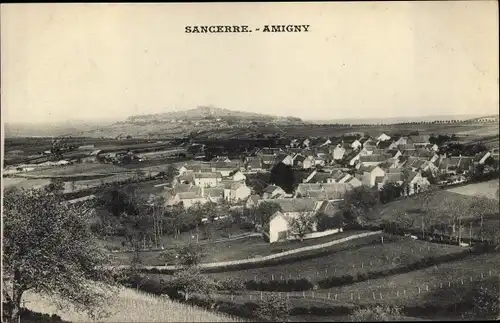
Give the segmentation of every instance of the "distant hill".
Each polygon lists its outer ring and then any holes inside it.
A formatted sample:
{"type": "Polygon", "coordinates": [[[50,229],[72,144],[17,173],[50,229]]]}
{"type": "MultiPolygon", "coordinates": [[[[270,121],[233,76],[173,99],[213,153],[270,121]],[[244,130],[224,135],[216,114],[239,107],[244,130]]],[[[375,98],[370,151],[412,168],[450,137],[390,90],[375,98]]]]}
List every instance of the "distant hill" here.
{"type": "Polygon", "coordinates": [[[249,112],[245,112],[233,110],[210,107],[211,106],[200,106],[196,108],[182,111],[176,111],[163,113],[131,116],[126,119],[125,123],[150,122],[163,122],[177,120],[194,120],[218,118],[223,119],[235,119],[260,120],[287,120],[301,122],[301,118],[287,117],[280,117],[249,112]]]}

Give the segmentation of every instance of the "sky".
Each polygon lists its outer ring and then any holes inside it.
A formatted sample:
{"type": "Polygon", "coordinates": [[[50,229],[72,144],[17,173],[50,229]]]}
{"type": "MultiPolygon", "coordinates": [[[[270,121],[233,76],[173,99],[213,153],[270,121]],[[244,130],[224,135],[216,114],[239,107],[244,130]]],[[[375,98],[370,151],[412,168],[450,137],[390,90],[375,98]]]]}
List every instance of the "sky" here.
{"type": "Polygon", "coordinates": [[[6,122],[58,122],[70,120],[123,120],[130,115],[147,114],[189,109],[205,104],[227,109],[311,119],[394,117],[458,114],[497,114],[499,105],[498,18],[497,1],[432,1],[424,2],[239,3],[103,4],[1,4],[1,87],[2,119],[6,122]],[[268,24],[310,25],[308,33],[251,33],[185,34],[185,25],[249,25],[251,30],[268,24]]]}

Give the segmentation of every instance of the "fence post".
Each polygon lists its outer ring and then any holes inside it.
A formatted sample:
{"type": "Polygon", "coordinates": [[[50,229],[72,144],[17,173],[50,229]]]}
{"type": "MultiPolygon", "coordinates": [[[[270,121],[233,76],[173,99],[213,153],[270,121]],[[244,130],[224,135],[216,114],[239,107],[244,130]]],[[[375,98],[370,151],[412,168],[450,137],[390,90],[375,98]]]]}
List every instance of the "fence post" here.
{"type": "Polygon", "coordinates": [[[272,281],[274,281],[274,274],[272,274],[272,281]]]}
{"type": "Polygon", "coordinates": [[[491,270],[489,270],[489,276],[491,276],[491,270]]]}
{"type": "Polygon", "coordinates": [[[360,300],[360,294],[358,292],[357,297],[358,295],[358,300],[360,300]]]}
{"type": "Polygon", "coordinates": [[[472,276],[470,276],[470,282],[474,281],[473,280],[472,276]]]}
{"type": "Polygon", "coordinates": [[[312,291],[312,298],[314,298],[314,291],[312,291]]]}
{"type": "Polygon", "coordinates": [[[443,286],[441,282],[440,284],[440,288],[444,287],[443,286]]]}
{"type": "Polygon", "coordinates": [[[283,280],[283,276],[284,275],[280,274],[280,280],[283,280]]]}
{"type": "Polygon", "coordinates": [[[255,274],[254,277],[254,281],[257,281],[256,276],[255,274]]]}
{"type": "Polygon", "coordinates": [[[418,288],[418,294],[420,294],[421,290],[420,285],[418,288]]]}
{"type": "Polygon", "coordinates": [[[463,285],[464,284],[463,277],[461,280],[461,284],[463,285]]]}
{"type": "Polygon", "coordinates": [[[263,296],[263,292],[260,292],[260,299],[262,302],[263,296]]]}
{"type": "Polygon", "coordinates": [[[336,293],[335,296],[335,300],[337,300],[338,295],[336,293]]]}
{"type": "Polygon", "coordinates": [[[376,299],[375,294],[373,291],[372,294],[373,300],[375,300],[376,299]]]}
{"type": "Polygon", "coordinates": [[[382,293],[380,291],[380,296],[379,294],[381,301],[383,298],[382,293]]]}
{"type": "Polygon", "coordinates": [[[352,302],[353,299],[353,295],[354,294],[350,293],[350,298],[352,302]]]}
{"type": "Polygon", "coordinates": [[[399,291],[397,289],[396,294],[396,295],[399,299],[399,291]]]}
{"type": "Polygon", "coordinates": [[[451,287],[451,281],[448,282],[448,287],[451,287]]]}
{"type": "Polygon", "coordinates": [[[429,287],[430,286],[426,285],[426,291],[429,291],[429,287]]]}
{"type": "Polygon", "coordinates": [[[328,272],[328,268],[325,268],[325,274],[329,273],[328,272]]]}
{"type": "Polygon", "coordinates": [[[252,299],[252,294],[248,295],[251,296],[249,298],[251,302],[252,299]]]}
{"type": "Polygon", "coordinates": [[[290,296],[288,292],[287,292],[286,296],[287,298],[288,300],[290,296]]]}
{"type": "Polygon", "coordinates": [[[305,298],[305,291],[303,291],[303,298],[305,298]]]}
{"type": "Polygon", "coordinates": [[[370,266],[372,266],[372,261],[370,259],[370,266]]]}
{"type": "Polygon", "coordinates": [[[482,272],[481,275],[481,279],[485,278],[482,276],[484,276],[482,272]]]}
{"type": "Polygon", "coordinates": [[[406,289],[403,289],[403,294],[406,295],[406,289]]]}
{"type": "Polygon", "coordinates": [[[234,294],[231,294],[231,301],[235,300],[234,299],[234,294]]]}
{"type": "Polygon", "coordinates": [[[328,299],[330,299],[330,293],[328,293],[327,296],[328,299]]]}

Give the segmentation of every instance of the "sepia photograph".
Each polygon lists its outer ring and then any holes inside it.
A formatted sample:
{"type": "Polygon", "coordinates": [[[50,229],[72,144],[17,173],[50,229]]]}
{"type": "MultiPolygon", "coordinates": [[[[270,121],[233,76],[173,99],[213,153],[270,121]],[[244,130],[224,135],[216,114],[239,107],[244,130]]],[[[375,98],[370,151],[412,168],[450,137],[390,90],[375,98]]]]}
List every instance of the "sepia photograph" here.
{"type": "Polygon", "coordinates": [[[363,322],[386,321],[500,321],[499,21],[498,1],[395,1],[148,3],[6,3],[0,5],[1,111],[1,305],[2,323],[171,322],[363,322]]]}

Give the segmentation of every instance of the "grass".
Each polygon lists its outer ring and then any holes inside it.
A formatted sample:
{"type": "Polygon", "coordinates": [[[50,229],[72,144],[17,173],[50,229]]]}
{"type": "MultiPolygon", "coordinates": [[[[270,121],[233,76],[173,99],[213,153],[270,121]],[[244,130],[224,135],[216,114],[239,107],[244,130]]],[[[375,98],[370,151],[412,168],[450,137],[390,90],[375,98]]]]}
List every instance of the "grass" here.
{"type": "MultiPolygon", "coordinates": [[[[122,288],[115,299],[109,304],[104,305],[105,309],[109,312],[109,316],[100,319],[99,322],[244,322],[244,320],[186,305],[163,298],[141,293],[131,289],[122,288]]],[[[63,309],[58,309],[50,299],[33,293],[27,293],[24,297],[28,309],[41,313],[56,314],[60,316],[63,320],[74,322],[95,322],[84,313],[78,311],[68,304],[63,309]]]]}
{"type": "Polygon", "coordinates": [[[34,176],[60,176],[77,175],[82,176],[86,174],[89,175],[106,175],[110,174],[119,173],[125,171],[123,168],[112,164],[96,163],[81,163],[79,164],[75,164],[63,166],[56,166],[30,172],[27,174],[34,176]]]}
{"type": "MultiPolygon", "coordinates": [[[[479,280],[482,274],[487,278],[491,269],[493,278],[498,277],[500,265],[500,258],[498,253],[494,254],[485,254],[477,256],[472,256],[460,261],[455,261],[408,273],[361,282],[350,285],[317,291],[324,294],[327,293],[342,295],[337,299],[352,304],[360,303],[358,300],[350,301],[350,294],[359,295],[360,293],[361,303],[385,303],[383,304],[414,305],[421,304],[432,300],[431,296],[438,297],[443,290],[447,290],[448,282],[451,282],[451,289],[460,290],[459,286],[462,286],[461,279],[464,279],[464,285],[470,284],[470,276],[475,281],[479,280]],[[375,293],[376,300],[373,300],[373,293],[375,293]],[[426,286],[429,286],[429,292],[426,291],[426,286]],[[380,300],[380,292],[383,296],[380,300]],[[417,288],[420,287],[420,294],[417,288]]],[[[433,300],[439,303],[451,303],[456,299],[444,298],[437,300],[433,300]]]]}
{"type": "Polygon", "coordinates": [[[495,179],[485,182],[475,183],[457,187],[446,190],[449,192],[456,193],[468,196],[480,196],[492,199],[498,199],[497,190],[499,186],[499,179],[495,179]]]}
{"type": "MultiPolygon", "coordinates": [[[[306,240],[301,243],[300,241],[291,241],[272,244],[267,243],[260,237],[250,237],[227,242],[209,243],[203,245],[205,256],[202,261],[202,263],[220,262],[225,261],[246,259],[261,256],[265,256],[303,247],[320,244],[339,239],[366,231],[355,230],[357,231],[347,231],[329,236],[313,239],[306,240]]],[[[140,254],[144,265],[165,265],[165,261],[160,256],[162,251],[145,251],[140,254]]],[[[162,241],[167,248],[176,248],[184,245],[191,240],[191,233],[186,232],[181,235],[180,239],[171,239],[167,237],[162,241]]],[[[130,253],[113,253],[114,261],[117,264],[129,264],[132,254],[130,253]]],[[[112,239],[108,245],[117,247],[121,244],[116,239],[112,239]]],[[[231,234],[242,233],[246,231],[238,230],[237,232],[235,228],[231,230],[231,234]]]]}
{"type": "Polygon", "coordinates": [[[267,281],[273,278],[276,280],[293,278],[294,279],[306,278],[312,280],[319,280],[330,276],[355,275],[359,273],[363,273],[382,270],[398,266],[402,266],[430,256],[437,256],[462,251],[463,249],[456,246],[431,243],[423,241],[417,241],[409,239],[401,239],[395,241],[375,244],[356,248],[350,248],[312,259],[304,260],[299,260],[290,264],[278,265],[253,269],[210,274],[219,279],[223,279],[231,277],[243,280],[249,280],[256,279],[262,281],[267,281]]]}

